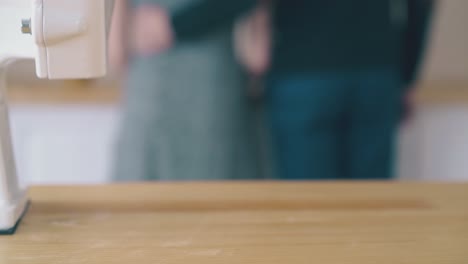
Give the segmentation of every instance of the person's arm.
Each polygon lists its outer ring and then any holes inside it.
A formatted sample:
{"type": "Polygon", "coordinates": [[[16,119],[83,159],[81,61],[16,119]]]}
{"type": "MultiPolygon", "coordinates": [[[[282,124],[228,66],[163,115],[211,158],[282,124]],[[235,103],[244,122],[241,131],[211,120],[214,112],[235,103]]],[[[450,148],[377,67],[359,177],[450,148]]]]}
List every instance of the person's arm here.
{"type": "Polygon", "coordinates": [[[127,61],[128,50],[127,35],[127,26],[129,23],[127,0],[115,0],[112,16],[108,42],[108,52],[109,62],[111,66],[120,71],[125,65],[127,61]]]}
{"type": "Polygon", "coordinates": [[[187,41],[200,38],[207,34],[230,24],[233,24],[236,19],[245,12],[250,10],[257,4],[257,0],[198,0],[176,11],[170,15],[176,41],[187,41]]]}
{"type": "Polygon", "coordinates": [[[407,0],[407,5],[408,15],[407,26],[404,37],[405,40],[404,45],[404,51],[403,80],[405,83],[406,87],[410,87],[417,78],[417,76],[424,53],[428,36],[428,32],[430,28],[431,20],[436,4],[436,0],[407,0]]]}

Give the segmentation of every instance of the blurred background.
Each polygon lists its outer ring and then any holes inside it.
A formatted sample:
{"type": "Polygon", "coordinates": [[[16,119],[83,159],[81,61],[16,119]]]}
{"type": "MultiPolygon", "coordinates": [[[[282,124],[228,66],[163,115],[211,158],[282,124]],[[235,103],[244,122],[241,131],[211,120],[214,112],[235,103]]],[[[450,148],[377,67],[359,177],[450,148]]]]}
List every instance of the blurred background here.
{"type": "MultiPolygon", "coordinates": [[[[122,95],[119,85],[119,77],[114,74],[100,80],[46,81],[36,79],[33,61],[24,61],[13,64],[8,72],[9,95],[14,143],[20,177],[24,182],[53,184],[70,183],[91,184],[111,181],[112,155],[117,133],[122,95]]],[[[468,1],[464,0],[440,1],[433,23],[432,31],[415,99],[414,116],[402,126],[398,139],[397,175],[400,180],[424,180],[453,181],[468,180],[468,86],[468,36],[467,32],[468,20],[466,13],[468,9],[468,1]]],[[[9,14],[1,14],[0,19],[4,18],[9,14]]]]}

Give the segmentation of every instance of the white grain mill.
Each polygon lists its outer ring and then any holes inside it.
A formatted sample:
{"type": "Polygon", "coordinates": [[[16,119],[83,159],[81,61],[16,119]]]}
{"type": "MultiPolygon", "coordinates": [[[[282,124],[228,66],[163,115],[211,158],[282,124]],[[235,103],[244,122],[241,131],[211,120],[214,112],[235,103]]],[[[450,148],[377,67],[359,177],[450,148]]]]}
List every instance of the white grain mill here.
{"type": "Polygon", "coordinates": [[[39,78],[58,79],[73,79],[96,78],[106,74],[105,0],[0,0],[0,234],[13,234],[22,216],[27,209],[28,199],[26,190],[19,187],[12,147],[6,96],[6,68],[12,61],[20,59],[35,59],[36,73],[39,78]],[[19,15],[27,14],[27,17],[15,17],[19,15]]]}

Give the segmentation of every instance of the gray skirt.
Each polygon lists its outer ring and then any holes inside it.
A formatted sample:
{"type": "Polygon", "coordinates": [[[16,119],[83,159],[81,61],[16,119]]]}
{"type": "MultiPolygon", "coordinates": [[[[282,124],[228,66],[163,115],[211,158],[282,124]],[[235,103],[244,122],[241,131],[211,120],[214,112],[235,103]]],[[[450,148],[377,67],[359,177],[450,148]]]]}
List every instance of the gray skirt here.
{"type": "MultiPolygon", "coordinates": [[[[124,181],[147,180],[205,180],[228,179],[254,179],[263,177],[260,172],[260,156],[256,133],[257,126],[253,116],[253,106],[247,95],[245,78],[234,58],[230,30],[225,30],[196,42],[178,44],[173,49],[166,53],[149,57],[134,57],[130,64],[125,90],[120,127],[114,162],[113,176],[115,180],[124,181]]],[[[170,0],[170,2],[189,2],[193,0],[170,0]]]]}

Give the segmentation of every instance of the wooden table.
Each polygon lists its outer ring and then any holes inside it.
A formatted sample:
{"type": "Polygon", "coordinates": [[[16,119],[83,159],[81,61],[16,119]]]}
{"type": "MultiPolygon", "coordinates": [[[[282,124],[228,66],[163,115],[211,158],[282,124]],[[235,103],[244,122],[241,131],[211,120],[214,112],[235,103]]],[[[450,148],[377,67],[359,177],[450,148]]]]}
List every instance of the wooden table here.
{"type": "Polygon", "coordinates": [[[60,187],[35,187],[31,189],[32,206],[16,235],[9,237],[0,237],[0,264],[36,263],[41,264],[69,263],[84,264],[130,263],[193,264],[222,263],[289,264],[293,263],[386,264],[406,263],[411,264],[468,264],[468,184],[371,183],[195,183],[60,187]]]}

